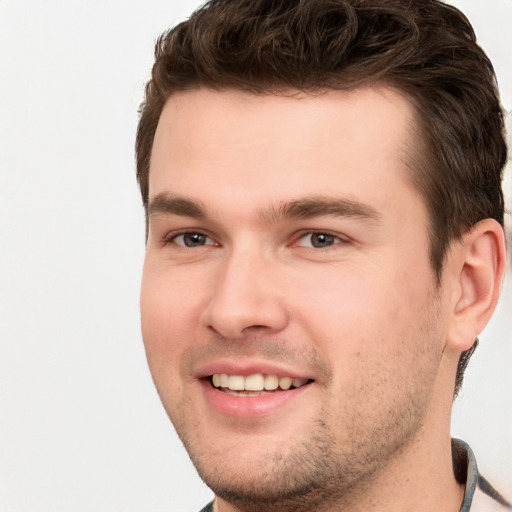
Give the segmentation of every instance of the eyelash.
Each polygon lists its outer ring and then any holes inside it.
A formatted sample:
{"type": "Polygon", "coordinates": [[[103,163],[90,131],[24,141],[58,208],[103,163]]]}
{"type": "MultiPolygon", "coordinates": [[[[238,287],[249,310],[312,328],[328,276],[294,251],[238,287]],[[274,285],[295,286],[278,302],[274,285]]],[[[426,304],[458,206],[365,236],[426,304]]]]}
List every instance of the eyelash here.
{"type": "Polygon", "coordinates": [[[214,242],[210,236],[200,231],[189,230],[187,231],[177,232],[179,233],[174,232],[167,235],[163,238],[163,245],[175,244],[181,247],[187,248],[202,247],[206,245],[219,245],[214,242]],[[203,237],[207,240],[209,240],[213,243],[206,243],[195,245],[186,245],[186,243],[177,243],[176,241],[178,238],[188,236],[186,235],[203,237]]]}
{"type": "MultiPolygon", "coordinates": [[[[297,247],[303,247],[316,250],[328,250],[335,246],[348,243],[350,241],[336,233],[326,231],[307,231],[294,238],[294,242],[290,245],[297,247]],[[307,237],[312,237],[316,235],[332,239],[332,243],[324,247],[314,247],[314,244],[310,238],[311,245],[303,245],[299,243],[307,237]]],[[[163,239],[163,245],[175,244],[175,245],[186,248],[190,248],[219,245],[208,235],[200,231],[196,231],[190,230],[166,235],[163,239]],[[205,241],[194,246],[194,242],[188,246],[184,240],[183,243],[177,243],[177,239],[181,237],[186,237],[187,235],[192,236],[203,237],[205,241]],[[207,242],[209,239],[210,243],[207,242]]]]}
{"type": "Polygon", "coordinates": [[[338,234],[332,232],[319,230],[320,231],[309,231],[301,233],[295,240],[293,244],[295,246],[302,246],[298,244],[302,240],[307,237],[311,237],[315,235],[319,236],[323,235],[326,237],[334,239],[333,243],[325,247],[307,247],[308,248],[316,250],[328,250],[335,246],[348,243],[350,241],[338,234]]]}

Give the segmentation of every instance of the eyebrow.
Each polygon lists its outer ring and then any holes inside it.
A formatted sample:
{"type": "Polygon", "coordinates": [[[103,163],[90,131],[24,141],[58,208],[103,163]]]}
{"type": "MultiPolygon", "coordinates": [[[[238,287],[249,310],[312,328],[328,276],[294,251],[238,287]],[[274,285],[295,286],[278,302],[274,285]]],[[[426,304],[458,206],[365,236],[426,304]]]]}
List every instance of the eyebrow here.
{"type": "MultiPolygon", "coordinates": [[[[362,220],[368,220],[377,222],[381,220],[381,215],[376,209],[369,205],[357,201],[344,198],[324,197],[309,197],[288,202],[284,202],[259,212],[259,216],[262,221],[276,223],[283,220],[294,219],[309,219],[324,216],[356,218],[362,220]]],[[[165,193],[160,193],[150,200],[148,208],[148,218],[161,214],[168,215],[185,216],[197,219],[204,219],[209,216],[206,209],[200,202],[190,199],[165,193]]]]}
{"type": "Polygon", "coordinates": [[[368,220],[377,222],[381,220],[381,215],[376,209],[369,205],[357,201],[344,198],[322,197],[311,197],[284,203],[265,212],[262,212],[262,217],[271,221],[276,222],[287,219],[309,219],[322,216],[342,217],[357,218],[361,220],[368,220]]]}
{"type": "Polygon", "coordinates": [[[167,193],[160,193],[150,200],[148,207],[148,217],[152,217],[161,214],[184,216],[199,219],[207,218],[206,209],[201,204],[196,201],[181,197],[171,195],[167,193]]]}

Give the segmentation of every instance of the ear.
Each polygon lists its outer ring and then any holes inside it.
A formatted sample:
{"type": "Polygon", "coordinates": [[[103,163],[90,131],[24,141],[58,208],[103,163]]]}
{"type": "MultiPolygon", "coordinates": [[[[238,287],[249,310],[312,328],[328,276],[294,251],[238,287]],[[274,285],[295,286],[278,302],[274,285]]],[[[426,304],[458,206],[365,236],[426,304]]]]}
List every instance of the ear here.
{"type": "Polygon", "coordinates": [[[452,313],[448,333],[447,343],[453,350],[462,351],[469,349],[490,319],[495,309],[499,296],[506,264],[506,254],[504,232],[499,223],[492,219],[484,219],[471,228],[463,237],[462,242],[457,242],[450,259],[451,273],[451,278],[455,280],[454,292],[451,302],[452,313]]]}

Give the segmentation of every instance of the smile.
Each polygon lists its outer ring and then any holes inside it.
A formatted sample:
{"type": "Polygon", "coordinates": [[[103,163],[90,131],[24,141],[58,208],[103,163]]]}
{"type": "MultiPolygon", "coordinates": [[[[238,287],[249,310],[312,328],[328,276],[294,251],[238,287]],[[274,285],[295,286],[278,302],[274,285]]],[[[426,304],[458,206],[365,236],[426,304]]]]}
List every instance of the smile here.
{"type": "Polygon", "coordinates": [[[286,377],[286,376],[280,377],[276,375],[265,375],[258,373],[246,376],[236,375],[228,375],[229,374],[212,374],[211,379],[212,385],[219,390],[227,392],[238,392],[237,395],[244,391],[254,392],[273,391],[279,390],[285,391],[294,388],[298,388],[308,383],[308,379],[286,377]]]}
{"type": "MultiPolygon", "coordinates": [[[[211,373],[203,373],[204,377],[200,377],[197,381],[201,386],[204,398],[211,409],[222,416],[250,420],[274,417],[275,414],[283,414],[288,411],[295,415],[296,409],[291,405],[302,397],[310,396],[312,391],[316,388],[314,379],[304,376],[285,374],[286,370],[281,373],[276,367],[264,369],[265,365],[258,371],[253,365],[252,369],[244,368],[225,368],[224,372],[212,368],[211,373]]],[[[232,365],[226,363],[221,366],[227,367],[232,365]]],[[[214,365],[219,367],[220,363],[214,365]]]]}

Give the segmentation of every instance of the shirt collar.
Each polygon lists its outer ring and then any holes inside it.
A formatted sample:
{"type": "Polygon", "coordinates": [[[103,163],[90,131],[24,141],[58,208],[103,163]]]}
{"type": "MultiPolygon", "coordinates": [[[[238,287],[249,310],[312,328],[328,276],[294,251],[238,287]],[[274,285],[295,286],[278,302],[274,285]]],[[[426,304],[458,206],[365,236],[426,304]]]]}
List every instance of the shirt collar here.
{"type": "Polygon", "coordinates": [[[456,479],[461,484],[465,484],[465,491],[462,505],[459,512],[470,512],[471,505],[478,481],[478,469],[475,456],[468,444],[461,440],[457,439],[452,439],[452,451],[453,467],[456,479]]]}

